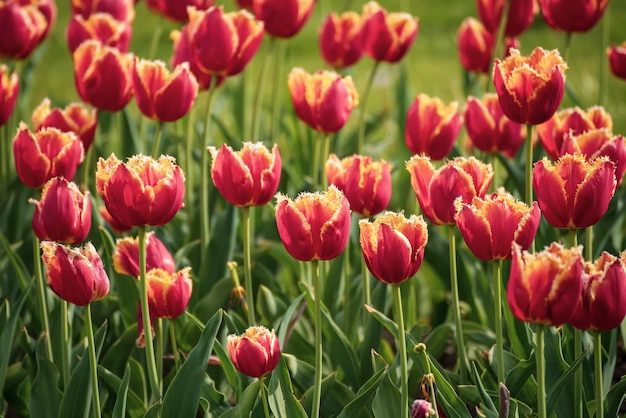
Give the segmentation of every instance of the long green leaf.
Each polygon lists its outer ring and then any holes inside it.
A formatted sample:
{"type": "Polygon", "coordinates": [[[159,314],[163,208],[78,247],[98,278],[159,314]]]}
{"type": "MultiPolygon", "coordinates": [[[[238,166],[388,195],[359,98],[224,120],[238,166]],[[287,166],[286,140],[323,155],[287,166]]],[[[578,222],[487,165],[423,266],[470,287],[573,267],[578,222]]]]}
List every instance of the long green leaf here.
{"type": "Polygon", "coordinates": [[[37,374],[33,382],[30,403],[30,413],[32,417],[50,418],[54,418],[58,417],[58,412],[62,394],[57,387],[59,376],[58,370],[47,357],[44,340],[48,335],[43,335],[38,342],[36,348],[37,374]]]}
{"type": "Polygon", "coordinates": [[[401,394],[396,384],[393,383],[388,372],[386,372],[378,389],[372,403],[372,408],[375,418],[395,418],[401,416],[401,394]]]}
{"type": "Polygon", "coordinates": [[[482,410],[487,418],[497,418],[499,414],[497,409],[494,404],[491,398],[487,393],[482,383],[480,376],[476,367],[475,363],[472,363],[472,370],[477,389],[483,406],[482,410]]]}
{"type": "Polygon", "coordinates": [[[563,411],[557,414],[557,416],[572,416],[575,414],[569,415],[560,415],[563,413],[567,414],[573,411],[573,405],[571,408],[566,406],[561,405],[565,393],[568,393],[568,388],[573,388],[574,376],[577,369],[581,367],[587,353],[583,351],[583,354],[568,367],[561,376],[549,390],[546,403],[546,409],[549,411],[563,411]]]}
{"type": "Polygon", "coordinates": [[[359,390],[355,398],[347,404],[337,418],[344,418],[361,417],[369,408],[376,391],[381,383],[385,374],[387,373],[387,369],[379,369],[359,390]]]}
{"type": "Polygon", "coordinates": [[[623,376],[620,381],[611,388],[608,393],[605,400],[605,418],[610,418],[617,417],[621,406],[623,402],[626,398],[626,376],[623,376]]]}
{"type": "Polygon", "coordinates": [[[118,397],[115,408],[118,408],[117,403],[120,402],[119,397],[121,393],[124,393],[124,409],[126,414],[131,418],[140,418],[144,416],[146,412],[146,406],[142,398],[137,395],[130,387],[131,378],[133,375],[132,371],[133,369],[132,362],[129,362],[124,373],[123,379],[121,379],[103,366],[98,366],[98,374],[105,384],[111,388],[113,392],[117,393],[118,397]],[[126,388],[122,387],[126,384],[126,388]]]}
{"type": "Polygon", "coordinates": [[[431,365],[431,372],[433,373],[437,387],[437,401],[438,405],[441,405],[448,418],[472,418],[464,402],[459,398],[451,384],[448,382],[440,365],[429,356],[429,360],[431,365]]]}
{"type": "Polygon", "coordinates": [[[258,397],[259,392],[260,388],[260,381],[256,380],[243,391],[242,395],[239,400],[238,404],[231,409],[220,415],[219,418],[247,418],[249,417],[258,397]]]}
{"type": "Polygon", "coordinates": [[[214,345],[214,350],[220,361],[222,369],[230,386],[234,388],[239,388],[241,384],[240,374],[238,373],[231,360],[228,354],[220,342],[216,341],[214,345]]]}
{"type": "Polygon", "coordinates": [[[206,325],[197,344],[190,353],[187,359],[183,364],[170,385],[165,395],[161,409],[161,418],[191,418],[195,417],[198,409],[202,385],[208,360],[213,348],[214,342],[222,321],[222,311],[218,310],[213,316],[206,325]]]}
{"type": "Polygon", "coordinates": [[[130,381],[131,371],[130,365],[127,364],[120,386],[117,392],[117,396],[114,407],[112,415],[113,418],[126,418],[126,410],[128,390],[130,381]]]}
{"type": "Polygon", "coordinates": [[[269,385],[269,395],[268,399],[270,407],[274,415],[278,417],[301,418],[307,418],[307,414],[304,409],[301,403],[295,398],[288,369],[283,358],[281,358],[276,368],[272,373],[269,385]]]}

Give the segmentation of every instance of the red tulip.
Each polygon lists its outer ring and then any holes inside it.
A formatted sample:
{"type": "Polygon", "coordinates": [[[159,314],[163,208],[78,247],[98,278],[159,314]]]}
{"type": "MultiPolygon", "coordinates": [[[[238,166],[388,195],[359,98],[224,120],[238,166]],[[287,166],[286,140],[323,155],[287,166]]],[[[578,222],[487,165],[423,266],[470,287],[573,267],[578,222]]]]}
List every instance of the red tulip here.
{"type": "Polygon", "coordinates": [[[44,128],[32,134],[26,125],[21,123],[13,142],[14,159],[17,173],[20,179],[26,186],[38,189],[42,188],[50,178],[61,176],[71,181],[75,177],[77,166],[83,161],[84,155],[83,144],[73,132],[62,132],[55,128],[44,128]]]}
{"type": "MultiPolygon", "coordinates": [[[[127,275],[138,278],[140,274],[139,261],[139,242],[137,237],[126,237],[117,240],[114,251],[112,256],[114,269],[117,273],[127,275]]],[[[174,259],[161,240],[159,240],[153,232],[146,233],[146,272],[155,269],[160,269],[168,273],[174,273],[176,268],[174,259]]]]}
{"type": "Polygon", "coordinates": [[[62,177],[54,177],[44,185],[40,201],[30,200],[30,203],[36,204],[32,222],[32,227],[35,234],[41,241],[54,241],[69,245],[76,245],[85,240],[89,233],[91,226],[91,218],[92,206],[88,191],[83,195],[76,185],[62,177]]]}
{"type": "Polygon", "coordinates": [[[490,154],[501,153],[511,158],[513,158],[524,141],[526,133],[523,125],[513,121],[504,115],[496,94],[492,93],[487,93],[480,99],[471,96],[468,98],[464,112],[464,120],[467,133],[474,146],[483,152],[490,154]]]}
{"type": "Polygon", "coordinates": [[[569,322],[572,326],[584,330],[594,330],[607,331],[618,327],[626,316],[626,252],[622,252],[620,259],[603,251],[601,256],[594,263],[588,262],[584,263],[583,285],[578,308],[569,322]]]}
{"type": "Polygon", "coordinates": [[[296,113],[300,119],[315,130],[326,133],[333,133],[339,131],[346,123],[351,113],[352,109],[358,105],[358,94],[350,76],[342,77],[338,73],[327,71],[319,71],[312,75],[299,68],[293,68],[289,75],[288,84],[291,97],[296,113]]]}
{"type": "Polygon", "coordinates": [[[373,222],[366,220],[359,220],[361,246],[364,259],[369,270],[380,282],[391,284],[399,284],[415,275],[422,263],[425,247],[428,241],[428,233],[426,223],[421,216],[412,215],[408,220],[402,213],[387,212],[373,222]]]}
{"type": "Polygon", "coordinates": [[[108,294],[110,286],[109,280],[103,266],[102,260],[91,243],[87,243],[83,247],[73,248],[49,241],[42,241],[41,247],[43,251],[42,259],[46,269],[47,282],[55,293],[64,300],[78,306],[83,306],[103,298],[108,294]]]}
{"type": "Polygon", "coordinates": [[[132,80],[133,90],[137,105],[142,114],[148,118],[162,122],[172,122],[178,120],[188,113],[194,103],[198,93],[198,84],[187,63],[178,64],[171,73],[162,61],[152,61],[135,59],[132,69],[132,80]]]}
{"type": "Polygon", "coordinates": [[[23,5],[18,1],[13,0],[0,2],[0,58],[7,58],[21,60],[29,56],[33,51],[43,40],[47,34],[51,23],[40,9],[34,4],[27,3],[23,5]]]}
{"type": "Polygon", "coordinates": [[[384,61],[392,63],[400,61],[406,54],[417,36],[419,19],[406,13],[389,13],[377,3],[374,1],[370,1],[363,6],[363,24],[364,44],[365,52],[373,59],[377,61],[384,61]]]}
{"type": "Polygon", "coordinates": [[[187,11],[188,7],[193,7],[198,10],[206,10],[213,6],[215,0],[147,0],[146,3],[150,10],[167,18],[172,21],[182,23],[189,22],[187,11]]]}
{"type": "Polygon", "coordinates": [[[608,157],[600,157],[588,162],[582,155],[576,155],[566,154],[555,163],[550,162],[547,158],[537,162],[533,170],[533,188],[543,215],[552,226],[563,229],[586,228],[598,222],[605,213],[615,190],[616,183],[615,174],[615,167],[608,157]]]}
{"type": "Polygon", "coordinates": [[[329,184],[334,185],[344,193],[348,200],[353,211],[361,216],[368,217],[374,216],[386,209],[390,201],[392,188],[390,166],[386,161],[372,161],[371,157],[355,155],[340,160],[335,154],[331,154],[325,165],[325,169],[329,184]]]}
{"type": "Polygon", "coordinates": [[[253,0],[235,0],[235,4],[241,9],[244,9],[250,12],[253,12],[253,0]]]}
{"type": "Polygon", "coordinates": [[[171,272],[158,268],[152,269],[147,272],[146,277],[149,311],[151,317],[162,318],[175,318],[181,315],[186,309],[190,299],[192,290],[192,281],[190,277],[190,268],[188,267],[176,272],[171,272]]]}
{"type": "Polygon", "coordinates": [[[183,205],[184,189],[184,176],[180,168],[176,165],[173,157],[162,155],[156,160],[146,156],[140,155],[131,156],[125,164],[113,154],[107,159],[100,158],[97,165],[96,182],[97,190],[112,217],[122,224],[130,226],[163,225],[169,222],[183,205]]]}
{"type": "Polygon", "coordinates": [[[485,164],[473,157],[466,158],[458,157],[449,161],[437,170],[433,165],[428,157],[416,155],[406,162],[406,167],[410,174],[412,186],[415,192],[424,215],[434,224],[443,225],[455,225],[454,217],[456,213],[455,201],[460,198],[460,203],[470,204],[474,197],[484,198],[493,177],[493,170],[490,164],[485,164]]]}
{"type": "Polygon", "coordinates": [[[244,142],[242,150],[234,152],[231,147],[224,145],[218,150],[213,147],[209,147],[213,160],[211,172],[211,176],[216,187],[228,202],[238,207],[255,206],[262,206],[269,202],[277,191],[281,175],[282,165],[280,154],[276,145],[272,148],[271,152],[261,143],[244,142]]]}
{"type": "Polygon", "coordinates": [[[279,234],[287,251],[291,256],[300,261],[327,260],[335,258],[344,250],[349,238],[351,217],[350,216],[349,202],[342,192],[334,186],[330,186],[327,191],[314,193],[302,193],[294,201],[281,194],[277,194],[276,219],[279,234]]]}
{"type": "Polygon", "coordinates": [[[518,50],[513,49],[509,50],[509,55],[503,60],[496,59],[494,70],[494,83],[502,109],[505,115],[515,122],[534,125],[542,123],[550,119],[557,109],[563,98],[565,79],[564,71],[568,68],[556,50],[546,51],[537,46],[528,57],[522,56],[518,50]]]}
{"type": "Polygon", "coordinates": [[[456,101],[446,105],[440,98],[432,98],[424,94],[419,94],[414,100],[407,112],[405,134],[405,142],[410,151],[414,154],[423,154],[434,160],[441,160],[449,154],[459,133],[462,123],[462,116],[457,112],[458,105],[456,101]]]}
{"type": "Polygon", "coordinates": [[[569,321],[578,307],[582,286],[583,262],[582,247],[566,248],[555,242],[541,252],[533,253],[522,251],[519,245],[513,243],[511,270],[507,290],[507,297],[509,305],[514,316],[521,321],[552,326],[559,326],[569,321]]]}
{"type": "Polygon", "coordinates": [[[211,73],[205,72],[200,68],[193,55],[189,44],[188,33],[188,26],[184,26],[181,30],[174,30],[170,33],[170,37],[173,42],[173,53],[170,65],[174,67],[186,62],[189,66],[190,71],[194,74],[199,86],[199,90],[204,91],[208,90],[211,86],[218,87],[226,80],[225,76],[212,75],[211,73]],[[212,82],[213,77],[218,78],[212,82]]]}
{"type": "Polygon", "coordinates": [[[112,47],[117,49],[123,53],[127,52],[132,32],[132,25],[128,22],[116,20],[114,17],[107,13],[95,13],[84,19],[81,15],[74,15],[68,24],[66,35],[68,46],[71,53],[75,51],[82,42],[91,39],[99,41],[104,45],[112,47]]]}
{"type": "Polygon", "coordinates": [[[554,29],[569,32],[585,32],[591,29],[602,17],[606,8],[609,4],[609,0],[539,0],[542,15],[547,24],[554,29]]]}
{"type": "Polygon", "coordinates": [[[82,103],[71,103],[64,108],[57,108],[51,109],[51,104],[49,99],[45,98],[42,102],[33,112],[32,118],[35,130],[40,130],[44,128],[51,127],[56,128],[64,132],[72,132],[76,134],[82,142],[85,152],[89,149],[94,140],[97,126],[97,114],[95,109],[88,110],[82,103]]]}
{"type": "Polygon", "coordinates": [[[228,336],[227,346],[230,357],[235,367],[242,373],[250,377],[257,378],[261,377],[275,369],[280,359],[280,345],[274,330],[269,330],[261,326],[254,326],[247,329],[243,335],[239,336],[232,334],[228,336]]]}
{"type": "Polygon", "coordinates": [[[363,42],[362,21],[361,16],[357,13],[350,10],[339,15],[332,11],[324,20],[319,30],[319,45],[322,58],[331,66],[336,69],[342,69],[354,65],[362,56],[364,52],[363,42]]]}
{"type": "Polygon", "coordinates": [[[133,21],[135,15],[134,6],[135,1],[131,0],[71,0],[72,15],[79,15],[86,19],[90,16],[97,13],[107,13],[113,16],[113,18],[119,21],[130,23],[133,21]]]}
{"type": "Polygon", "coordinates": [[[617,77],[626,80],[626,41],[619,45],[613,45],[607,48],[607,54],[611,72],[617,77]]]}
{"type": "Polygon", "coordinates": [[[108,223],[115,233],[120,234],[131,230],[134,227],[122,224],[113,218],[108,211],[105,206],[99,206],[99,212],[100,216],[108,223]]]}
{"type": "MultiPolygon", "coordinates": [[[[505,37],[516,37],[520,35],[533,23],[536,12],[535,7],[535,0],[510,0],[505,31],[505,37]]],[[[495,34],[499,28],[505,3],[505,0],[477,0],[476,2],[479,18],[489,32],[495,34]]]]}
{"type": "Polygon", "coordinates": [[[483,198],[474,197],[470,204],[458,204],[455,219],[458,227],[465,242],[474,255],[481,260],[499,260],[511,258],[511,246],[513,242],[518,243],[523,250],[530,248],[538,228],[542,216],[536,201],[529,207],[501,189],[497,192],[483,198]]]}
{"type": "Polygon", "coordinates": [[[462,22],[457,34],[457,47],[461,64],[466,71],[484,74],[488,73],[492,59],[493,52],[495,41],[493,34],[486,29],[481,22],[472,17],[468,17],[462,22]]]}
{"type": "Polygon", "coordinates": [[[9,70],[7,66],[3,64],[0,64],[0,126],[5,125],[10,119],[15,107],[19,91],[19,80],[16,72],[9,74],[9,70]]]}
{"type": "Polygon", "coordinates": [[[264,23],[266,32],[270,35],[281,38],[290,38],[300,31],[310,16],[315,4],[315,0],[253,0],[252,4],[255,16],[264,23]]]}
{"type": "Polygon", "coordinates": [[[131,71],[133,59],[131,55],[120,53],[117,49],[105,46],[94,40],[89,40],[80,44],[73,55],[76,88],[82,100],[101,110],[116,111],[126,106],[132,97],[132,90],[131,71]]]}

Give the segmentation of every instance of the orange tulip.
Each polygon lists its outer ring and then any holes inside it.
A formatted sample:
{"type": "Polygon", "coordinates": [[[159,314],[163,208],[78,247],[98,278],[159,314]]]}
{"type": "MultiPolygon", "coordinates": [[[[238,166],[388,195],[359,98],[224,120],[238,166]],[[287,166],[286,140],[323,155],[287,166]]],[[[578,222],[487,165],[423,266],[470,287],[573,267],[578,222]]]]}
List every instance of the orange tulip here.
{"type": "Polygon", "coordinates": [[[213,6],[216,0],[147,0],[146,3],[149,9],[154,12],[163,16],[172,21],[182,23],[189,22],[187,11],[188,7],[193,7],[198,10],[206,10],[213,6]]]}
{"type": "Polygon", "coordinates": [[[327,260],[335,258],[344,250],[349,238],[351,217],[348,200],[340,190],[331,185],[327,191],[314,193],[302,193],[294,201],[281,194],[277,194],[276,215],[276,221],[280,237],[287,251],[291,256],[300,261],[327,260]]]}
{"type": "Polygon", "coordinates": [[[415,192],[424,215],[433,223],[439,225],[455,225],[454,217],[456,213],[455,201],[460,198],[460,202],[466,204],[471,203],[474,197],[484,198],[493,177],[493,170],[491,164],[485,164],[473,157],[466,158],[458,157],[449,161],[437,170],[433,165],[428,157],[415,155],[406,163],[406,167],[410,174],[412,186],[415,192]]]}
{"type": "Polygon", "coordinates": [[[115,48],[124,53],[128,51],[130,40],[132,33],[132,27],[130,23],[117,20],[108,13],[95,13],[84,19],[81,15],[74,15],[69,22],[67,27],[66,36],[69,49],[72,54],[81,43],[87,40],[92,39],[96,40],[107,46],[115,48]]]}
{"type": "Polygon", "coordinates": [[[537,253],[530,253],[522,250],[518,244],[513,244],[511,270],[507,290],[507,297],[509,305],[514,316],[521,321],[552,326],[559,326],[569,321],[578,307],[582,286],[583,262],[582,247],[566,248],[557,243],[553,243],[542,251],[537,253]]]}
{"type": "Polygon", "coordinates": [[[609,0],[539,0],[542,14],[547,24],[554,29],[567,32],[586,32],[592,28],[602,17],[606,8],[609,4],[609,0]]]}
{"type": "Polygon", "coordinates": [[[336,69],[342,69],[354,65],[362,56],[364,52],[363,42],[362,21],[361,16],[357,13],[350,10],[339,15],[334,12],[330,13],[325,19],[322,24],[319,31],[319,45],[322,58],[331,66],[336,69]]]}
{"type": "Polygon", "coordinates": [[[472,17],[468,17],[462,22],[457,34],[457,47],[461,64],[466,71],[486,74],[489,70],[492,61],[492,57],[495,41],[493,34],[486,29],[481,22],[472,17]]]}
{"type": "Polygon", "coordinates": [[[509,55],[503,60],[496,59],[493,77],[496,90],[504,114],[515,122],[534,125],[542,123],[550,119],[557,109],[563,98],[565,79],[564,73],[568,65],[563,61],[557,50],[547,51],[537,46],[528,57],[523,57],[517,49],[509,49],[509,55]]]}
{"type": "Polygon", "coordinates": [[[252,3],[254,13],[257,18],[264,23],[266,32],[270,35],[281,38],[290,38],[299,32],[309,18],[315,4],[315,0],[253,0],[252,3]]]}
{"type": "Polygon", "coordinates": [[[610,69],[615,76],[624,80],[626,80],[626,41],[619,45],[613,45],[607,48],[607,53],[610,69]]]}
{"type": "Polygon", "coordinates": [[[299,68],[293,68],[289,75],[288,84],[291,97],[296,113],[300,119],[315,130],[326,133],[333,133],[339,131],[346,123],[351,113],[352,109],[358,105],[358,94],[350,76],[342,77],[337,73],[329,71],[319,71],[312,75],[299,68]]]}
{"type": "MultiPolygon", "coordinates": [[[[520,35],[533,23],[536,12],[535,7],[535,0],[511,0],[509,6],[505,31],[505,37],[516,37],[520,35]]],[[[499,27],[501,21],[505,3],[505,0],[476,0],[478,14],[482,23],[490,33],[495,34],[499,27]]]]}
{"type": "Polygon", "coordinates": [[[363,22],[364,45],[365,51],[370,57],[376,61],[384,61],[392,63],[400,61],[406,54],[417,36],[419,27],[419,19],[406,13],[389,13],[375,1],[370,1],[363,6],[363,22]]]}
{"type": "MultiPolygon", "coordinates": [[[[138,278],[140,274],[139,263],[139,241],[137,237],[126,237],[117,240],[114,251],[112,256],[114,269],[117,273],[127,275],[138,278]]],[[[146,272],[157,268],[169,273],[174,273],[176,266],[174,259],[161,240],[160,241],[153,231],[146,233],[146,272]]]]}
{"type": "Polygon", "coordinates": [[[279,341],[274,331],[261,326],[252,326],[246,330],[244,334],[240,336],[234,334],[228,335],[227,346],[230,357],[235,367],[242,373],[250,377],[257,378],[261,377],[275,369],[280,359],[281,354],[279,341]]]}
{"type": "Polygon", "coordinates": [[[428,233],[426,223],[421,216],[412,215],[407,220],[402,213],[387,212],[373,222],[366,220],[359,220],[361,246],[364,259],[369,270],[379,281],[389,284],[399,284],[415,275],[422,263],[425,247],[428,241],[428,233]]]}
{"type": "Polygon", "coordinates": [[[173,157],[162,155],[156,160],[146,156],[140,155],[131,156],[125,164],[113,154],[107,159],[100,158],[97,165],[96,180],[97,191],[102,198],[110,215],[122,224],[130,226],[163,225],[169,222],[183,205],[183,199],[185,190],[182,170],[176,165],[173,157]]]}
{"type": "Polygon", "coordinates": [[[90,16],[97,13],[108,13],[115,19],[119,21],[130,23],[133,21],[135,14],[134,8],[135,0],[71,0],[72,15],[79,15],[86,19],[90,16]]]}
{"type": "Polygon", "coordinates": [[[453,147],[462,124],[462,116],[457,112],[458,105],[456,101],[446,105],[440,98],[432,98],[424,94],[419,94],[414,100],[407,112],[405,134],[405,142],[410,151],[414,154],[423,154],[434,160],[440,160],[447,156],[453,147]]]}
{"type": "Polygon", "coordinates": [[[29,56],[38,45],[43,41],[50,31],[56,19],[56,6],[53,0],[35,0],[26,2],[20,1],[0,1],[0,58],[7,58],[21,60],[29,56]]]}
{"type": "Polygon", "coordinates": [[[192,290],[192,281],[190,275],[190,268],[188,267],[176,272],[169,272],[159,268],[155,268],[148,271],[146,275],[146,280],[148,296],[148,301],[150,316],[158,318],[175,318],[181,315],[186,309],[190,299],[192,290]]]}
{"type": "Polygon", "coordinates": [[[5,125],[10,119],[15,107],[19,91],[19,80],[16,72],[9,74],[9,70],[7,66],[3,64],[0,64],[0,126],[5,125]]]}
{"type": "Polygon", "coordinates": [[[576,155],[566,154],[555,163],[550,162],[546,157],[536,163],[533,172],[533,188],[542,212],[548,223],[557,228],[567,229],[586,228],[598,222],[605,213],[612,198],[616,187],[615,166],[607,157],[600,157],[588,162],[582,155],[576,155]]]}

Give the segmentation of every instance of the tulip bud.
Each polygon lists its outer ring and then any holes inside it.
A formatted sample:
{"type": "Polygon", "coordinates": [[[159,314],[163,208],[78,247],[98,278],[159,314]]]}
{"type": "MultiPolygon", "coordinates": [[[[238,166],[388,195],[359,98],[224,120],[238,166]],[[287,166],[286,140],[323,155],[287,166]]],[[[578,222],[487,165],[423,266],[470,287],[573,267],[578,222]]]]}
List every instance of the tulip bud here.
{"type": "Polygon", "coordinates": [[[490,67],[495,41],[493,34],[488,31],[479,21],[471,17],[467,17],[462,23],[457,34],[457,46],[460,60],[463,67],[466,71],[486,74],[490,67]]]}
{"type": "Polygon", "coordinates": [[[69,49],[72,54],[82,42],[92,39],[98,41],[103,45],[109,46],[118,50],[123,53],[127,53],[132,33],[132,26],[128,22],[116,20],[114,17],[107,13],[95,13],[84,19],[81,15],[74,15],[69,22],[67,27],[66,36],[69,49]]]}
{"type": "Polygon", "coordinates": [[[228,336],[227,346],[230,357],[235,367],[242,373],[250,377],[257,378],[261,377],[275,369],[280,359],[280,345],[277,337],[274,331],[261,326],[254,326],[247,329],[243,335],[239,336],[232,334],[228,336]]]}
{"type": "Polygon", "coordinates": [[[363,22],[364,45],[365,51],[373,60],[395,63],[401,60],[406,54],[417,36],[419,19],[406,13],[389,13],[375,1],[370,1],[363,6],[363,22]]]}
{"type": "Polygon", "coordinates": [[[0,126],[5,125],[10,119],[15,107],[19,91],[19,80],[16,72],[9,74],[9,69],[5,64],[0,64],[0,126]]]}
{"type": "MultiPolygon", "coordinates": [[[[138,278],[140,274],[139,263],[139,243],[138,238],[126,237],[127,238],[118,239],[112,256],[114,269],[118,273],[127,275],[138,278]]],[[[157,268],[169,273],[174,273],[176,266],[174,259],[161,240],[159,240],[153,232],[146,233],[146,272],[157,268]]]]}
{"type": "MultiPolygon", "coordinates": [[[[505,37],[516,37],[520,35],[533,23],[536,12],[535,7],[535,0],[514,0],[509,2],[509,10],[506,18],[505,37]]],[[[499,27],[504,9],[505,0],[476,0],[478,14],[482,23],[490,33],[495,34],[499,27]]]]}
{"type": "Polygon", "coordinates": [[[64,109],[58,108],[51,109],[51,104],[49,99],[45,98],[42,102],[33,112],[32,118],[35,130],[40,130],[47,127],[51,127],[56,128],[63,132],[74,132],[82,142],[85,153],[89,149],[94,140],[97,124],[97,115],[95,109],[88,110],[82,103],[72,103],[66,106],[64,109]]]}
{"type": "Polygon", "coordinates": [[[187,306],[191,295],[192,287],[192,281],[190,277],[190,268],[188,267],[176,272],[168,272],[159,268],[152,269],[147,272],[146,279],[148,296],[148,300],[150,315],[159,318],[175,318],[181,315],[185,310],[187,306]]]}
{"type": "Polygon", "coordinates": [[[310,16],[315,4],[315,0],[253,0],[252,4],[255,16],[264,23],[266,32],[270,35],[280,38],[289,38],[297,34],[302,28],[310,16]]]}
{"type": "Polygon", "coordinates": [[[350,10],[339,15],[334,12],[330,13],[323,22],[319,31],[319,44],[322,57],[329,65],[336,69],[342,69],[354,65],[362,56],[364,52],[363,43],[362,21],[361,16],[357,13],[350,10]]]}
{"type": "Polygon", "coordinates": [[[44,39],[49,32],[50,28],[54,21],[56,16],[56,7],[53,1],[31,1],[27,2],[11,1],[3,1],[0,5],[0,58],[9,58],[19,60],[27,58],[33,51],[44,39]]]}
{"type": "Polygon", "coordinates": [[[619,45],[613,45],[607,48],[607,54],[609,62],[610,70],[617,77],[626,80],[626,41],[619,45]]]}

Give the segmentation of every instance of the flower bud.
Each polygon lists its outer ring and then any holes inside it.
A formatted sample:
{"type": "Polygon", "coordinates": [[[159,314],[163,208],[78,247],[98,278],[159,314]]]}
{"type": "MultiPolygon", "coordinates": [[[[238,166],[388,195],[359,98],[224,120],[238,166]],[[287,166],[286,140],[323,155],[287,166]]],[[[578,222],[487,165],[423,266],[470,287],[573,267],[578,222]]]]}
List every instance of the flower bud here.
{"type": "Polygon", "coordinates": [[[274,331],[261,326],[254,326],[247,329],[243,335],[239,336],[232,334],[228,336],[227,348],[231,359],[235,367],[242,373],[250,377],[257,378],[261,377],[275,369],[280,359],[280,345],[277,337],[274,331]]]}

